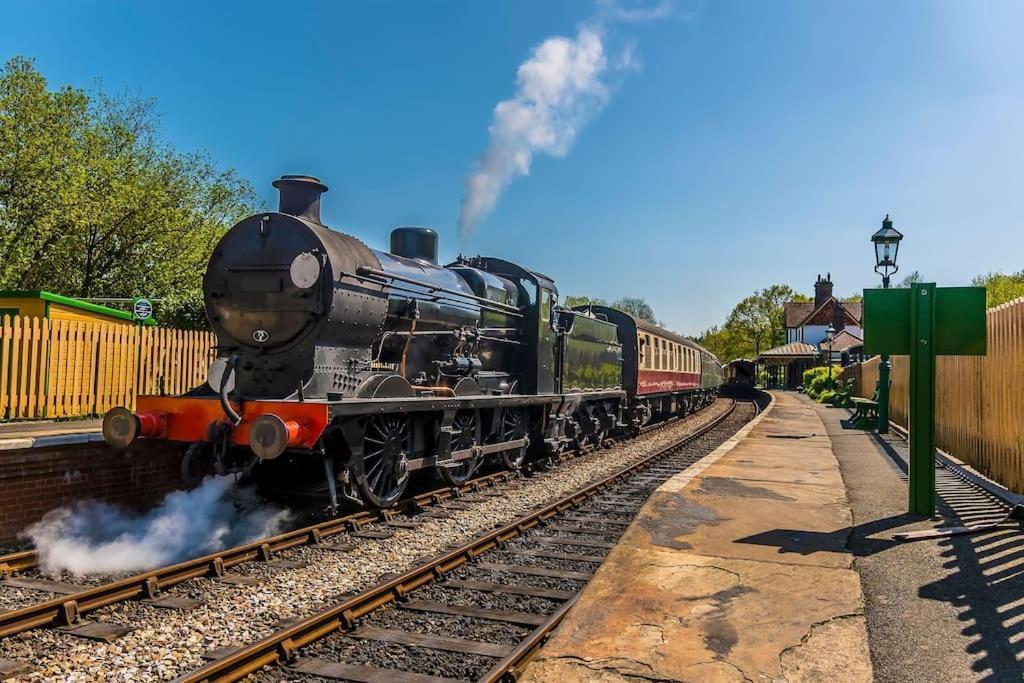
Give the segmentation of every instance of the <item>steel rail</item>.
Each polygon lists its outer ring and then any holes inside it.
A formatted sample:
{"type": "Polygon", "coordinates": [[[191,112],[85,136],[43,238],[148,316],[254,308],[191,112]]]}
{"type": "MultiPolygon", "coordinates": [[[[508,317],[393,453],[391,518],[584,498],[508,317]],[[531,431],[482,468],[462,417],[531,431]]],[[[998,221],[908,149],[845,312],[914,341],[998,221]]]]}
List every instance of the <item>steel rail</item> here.
{"type": "MultiPolygon", "coordinates": [[[[737,403],[734,399],[729,410],[706,425],[652,454],[602,479],[501,527],[486,533],[461,546],[313,615],[275,632],[260,640],[175,679],[175,683],[226,683],[239,680],[269,665],[285,664],[292,660],[300,649],[337,631],[354,627],[358,619],[402,598],[416,589],[429,584],[487,552],[498,549],[511,540],[564,512],[577,507],[603,491],[651,465],[671,455],[674,450],[698,438],[720,424],[735,410],[737,403]]],[[[517,647],[513,654],[520,653],[520,658],[513,662],[511,656],[500,662],[508,670],[522,665],[525,657],[536,651],[536,647],[517,647]]]]}
{"type": "Polygon", "coordinates": [[[10,573],[32,569],[38,566],[38,557],[37,552],[33,549],[29,549],[0,556],[0,576],[10,573]]]}
{"type": "MultiPolygon", "coordinates": [[[[501,471],[468,482],[456,487],[448,487],[415,495],[388,509],[364,510],[230,548],[179,563],[148,571],[69,594],[56,597],[21,609],[0,613],[0,638],[42,626],[74,624],[81,614],[112,604],[136,598],[156,598],[162,590],[188,580],[204,576],[222,577],[226,569],[254,560],[269,561],[274,553],[300,546],[314,546],[325,538],[350,531],[355,531],[370,523],[389,520],[399,512],[429,507],[513,478],[516,473],[501,471]]],[[[0,570],[15,571],[34,568],[38,563],[37,551],[31,550],[4,556],[0,570]]]]}

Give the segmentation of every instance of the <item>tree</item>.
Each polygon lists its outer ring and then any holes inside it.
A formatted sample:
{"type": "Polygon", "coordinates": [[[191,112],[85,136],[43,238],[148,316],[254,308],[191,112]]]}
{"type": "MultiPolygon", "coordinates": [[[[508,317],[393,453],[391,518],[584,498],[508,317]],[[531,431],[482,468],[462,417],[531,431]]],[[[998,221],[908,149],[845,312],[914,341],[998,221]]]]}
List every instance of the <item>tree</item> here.
{"type": "Polygon", "coordinates": [[[653,308],[641,297],[624,297],[617,300],[611,304],[612,307],[626,312],[638,318],[657,324],[653,308]]]}
{"type": "Polygon", "coordinates": [[[975,277],[972,281],[972,285],[986,287],[986,305],[990,308],[1024,296],[1024,268],[1020,272],[1008,275],[996,272],[992,272],[975,277]]]}
{"type": "Polygon", "coordinates": [[[698,342],[713,352],[723,361],[738,358],[752,358],[767,348],[785,343],[784,304],[791,301],[811,301],[808,297],[796,293],[788,285],[772,285],[747,296],[734,307],[723,325],[710,328],[698,337],[698,342]]]}
{"type": "Polygon", "coordinates": [[[785,341],[785,329],[784,306],[786,302],[794,300],[795,294],[792,288],[787,285],[773,285],[755,293],[759,304],[763,309],[770,320],[769,339],[771,346],[782,345],[785,341]]]}
{"type": "Polygon", "coordinates": [[[724,363],[735,359],[752,357],[751,348],[748,342],[737,329],[726,326],[714,326],[701,334],[696,340],[701,345],[713,353],[724,363]]]}
{"type": "Polygon", "coordinates": [[[46,289],[73,296],[125,297],[143,295],[194,300],[200,289],[202,272],[214,245],[227,227],[256,209],[254,190],[231,170],[219,170],[204,153],[180,154],[161,141],[154,101],[134,95],[113,97],[101,92],[91,93],[67,86],[51,91],[31,60],[15,57],[0,70],[0,287],[7,289],[46,289]]]}
{"type": "Polygon", "coordinates": [[[914,270],[903,278],[897,288],[910,288],[914,284],[921,283],[924,279],[920,271],[914,270]]]}
{"type": "Polygon", "coordinates": [[[568,308],[572,308],[580,306],[594,305],[607,306],[607,302],[602,299],[583,296],[568,295],[565,300],[564,306],[568,308]]]}
{"type": "Polygon", "coordinates": [[[758,355],[762,347],[762,343],[769,337],[772,323],[770,316],[758,300],[756,293],[741,300],[734,308],[727,319],[725,327],[741,335],[752,344],[754,356],[758,355]]]}

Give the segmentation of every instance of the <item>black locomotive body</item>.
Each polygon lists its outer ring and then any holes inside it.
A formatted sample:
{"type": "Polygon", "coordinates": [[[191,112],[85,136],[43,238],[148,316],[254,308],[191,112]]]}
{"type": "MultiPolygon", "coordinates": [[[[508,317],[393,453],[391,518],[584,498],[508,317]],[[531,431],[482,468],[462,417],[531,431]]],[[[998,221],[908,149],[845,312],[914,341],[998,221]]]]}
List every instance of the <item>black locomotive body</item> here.
{"type": "Polygon", "coordinates": [[[442,268],[437,262],[437,234],[426,228],[398,228],[391,233],[391,252],[374,251],[355,238],[326,228],[320,220],[320,198],[327,188],[313,177],[285,176],[273,184],[280,190],[280,211],[256,214],[231,227],[216,247],[204,278],[205,306],[219,345],[208,383],[179,397],[139,396],[135,413],[118,407],[104,417],[104,438],[121,448],[139,437],[172,439],[190,444],[184,469],[207,457],[219,472],[246,471],[268,487],[308,487],[313,471],[333,507],[343,498],[375,506],[391,506],[401,495],[412,471],[430,468],[450,484],[466,482],[486,458],[498,458],[507,468],[521,468],[528,452],[553,453],[572,447],[601,444],[611,433],[636,431],[648,422],[690,412],[712,400],[722,379],[715,357],[683,338],[610,308],[568,310],[558,305],[558,291],[552,278],[498,258],[462,258],[442,268]]]}

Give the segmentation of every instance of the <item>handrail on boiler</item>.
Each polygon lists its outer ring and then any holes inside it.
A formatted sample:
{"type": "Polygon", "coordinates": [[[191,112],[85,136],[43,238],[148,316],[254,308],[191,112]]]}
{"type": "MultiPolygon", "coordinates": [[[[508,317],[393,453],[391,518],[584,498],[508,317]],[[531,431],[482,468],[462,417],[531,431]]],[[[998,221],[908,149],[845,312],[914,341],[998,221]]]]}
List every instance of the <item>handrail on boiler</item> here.
{"type": "Polygon", "coordinates": [[[438,291],[472,300],[484,304],[502,309],[502,312],[521,316],[519,309],[513,306],[456,290],[451,289],[398,275],[388,273],[368,267],[362,266],[357,269],[357,275],[367,275],[378,278],[395,280],[419,286],[430,291],[438,291]]]}

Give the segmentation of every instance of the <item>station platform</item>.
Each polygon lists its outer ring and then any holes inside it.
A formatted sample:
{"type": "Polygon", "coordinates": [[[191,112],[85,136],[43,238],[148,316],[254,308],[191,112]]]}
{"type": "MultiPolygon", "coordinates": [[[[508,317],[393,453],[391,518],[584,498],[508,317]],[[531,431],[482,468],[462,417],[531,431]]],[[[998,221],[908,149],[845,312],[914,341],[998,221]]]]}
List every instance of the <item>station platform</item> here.
{"type": "Polygon", "coordinates": [[[84,419],[59,421],[49,420],[0,423],[0,450],[12,450],[28,448],[36,448],[102,441],[102,419],[84,419]]]}
{"type": "Polygon", "coordinates": [[[851,428],[848,411],[818,405],[798,393],[774,392],[772,406],[702,462],[671,479],[654,493],[525,674],[524,681],[792,681],[1021,680],[1024,622],[1024,536],[1017,522],[977,535],[904,543],[892,539],[896,532],[1001,519],[1009,508],[943,469],[938,472],[939,516],[929,519],[906,514],[906,446],[897,438],[851,428]]]}

